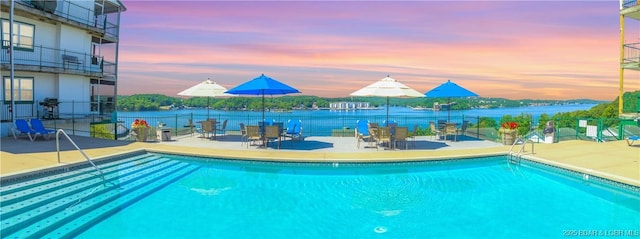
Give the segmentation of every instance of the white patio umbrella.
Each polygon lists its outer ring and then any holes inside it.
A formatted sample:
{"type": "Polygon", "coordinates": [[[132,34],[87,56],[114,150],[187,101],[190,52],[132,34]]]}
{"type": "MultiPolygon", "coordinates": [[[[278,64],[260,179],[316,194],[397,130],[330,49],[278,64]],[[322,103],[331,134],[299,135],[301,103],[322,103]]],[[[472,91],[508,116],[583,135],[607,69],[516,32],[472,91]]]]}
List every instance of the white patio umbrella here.
{"type": "Polygon", "coordinates": [[[389,110],[389,97],[400,98],[408,98],[425,97],[425,95],[401,83],[394,79],[388,76],[380,80],[363,88],[352,93],[349,95],[356,96],[368,96],[387,97],[387,106],[386,119],[388,122],[389,110]]]}
{"type": "Polygon", "coordinates": [[[178,95],[182,96],[201,97],[207,97],[207,118],[209,118],[209,105],[211,97],[230,97],[236,95],[225,93],[228,90],[224,87],[210,80],[207,80],[178,93],[178,95]]]}

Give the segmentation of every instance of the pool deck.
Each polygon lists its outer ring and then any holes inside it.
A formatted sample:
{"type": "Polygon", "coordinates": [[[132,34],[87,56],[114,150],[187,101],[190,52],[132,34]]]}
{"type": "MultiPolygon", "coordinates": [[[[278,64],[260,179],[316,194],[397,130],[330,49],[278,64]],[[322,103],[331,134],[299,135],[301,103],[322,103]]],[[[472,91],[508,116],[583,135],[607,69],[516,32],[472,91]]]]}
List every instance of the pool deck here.
{"type": "MultiPolygon", "coordinates": [[[[142,150],[200,156],[206,156],[239,159],[265,159],[283,161],[332,162],[381,162],[406,160],[427,160],[496,155],[505,155],[511,147],[491,142],[468,138],[456,142],[436,140],[431,137],[418,137],[408,150],[386,150],[382,148],[366,147],[368,143],[362,143],[360,148],[356,148],[356,140],[352,137],[308,137],[303,141],[283,141],[280,149],[273,149],[273,143],[266,148],[242,145],[238,135],[230,135],[216,140],[202,139],[195,136],[174,137],[173,141],[161,142],[140,142],[107,140],[77,136],[70,136],[90,158],[97,159],[142,150]]],[[[640,187],[640,141],[629,147],[626,141],[619,141],[600,143],[591,141],[572,140],[551,144],[534,143],[534,153],[531,152],[531,144],[526,145],[523,157],[532,160],[589,174],[640,187]]],[[[58,158],[55,139],[45,140],[39,137],[34,143],[24,138],[14,139],[10,137],[0,138],[0,176],[5,177],[85,161],[84,157],[65,138],[60,140],[60,157],[62,162],[58,164],[58,158]]],[[[520,150],[521,145],[516,145],[514,151],[520,150]]]]}

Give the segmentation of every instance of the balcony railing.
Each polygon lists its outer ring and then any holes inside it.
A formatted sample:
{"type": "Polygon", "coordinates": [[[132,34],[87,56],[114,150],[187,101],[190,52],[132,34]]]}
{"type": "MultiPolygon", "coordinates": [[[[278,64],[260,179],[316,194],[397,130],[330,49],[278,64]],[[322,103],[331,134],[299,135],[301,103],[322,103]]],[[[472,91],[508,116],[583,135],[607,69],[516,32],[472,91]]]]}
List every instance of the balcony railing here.
{"type": "Polygon", "coordinates": [[[638,0],[624,0],[622,4],[622,7],[625,8],[636,6],[638,5],[638,0]]]}
{"type": "MultiPolygon", "coordinates": [[[[13,55],[15,68],[26,70],[32,70],[44,72],[79,74],[98,76],[105,74],[115,75],[115,67],[107,67],[111,72],[103,72],[103,65],[113,65],[114,63],[103,62],[103,57],[64,49],[58,49],[41,46],[33,46],[33,50],[20,50],[14,49],[13,55]]],[[[10,64],[9,54],[8,41],[3,41],[2,51],[0,53],[0,61],[5,69],[5,64],[10,64]]]]}
{"type": "Polygon", "coordinates": [[[629,44],[625,44],[624,47],[624,55],[622,64],[640,64],[640,43],[631,43],[629,44]]]}
{"type": "MultiPolygon", "coordinates": [[[[46,5],[50,3],[38,3],[37,1],[27,0],[20,0],[15,2],[27,7],[32,8],[39,9],[57,16],[80,24],[89,27],[97,28],[102,30],[106,36],[118,38],[118,30],[117,17],[109,17],[111,12],[106,12],[104,13],[98,12],[93,8],[94,4],[94,1],[71,1],[67,0],[49,1],[38,1],[41,2],[55,2],[56,4],[54,9],[49,9],[46,5]],[[87,4],[91,6],[87,8],[87,4]],[[78,4],[82,3],[86,5],[78,4]]],[[[105,4],[113,4],[108,1],[104,1],[105,4]]],[[[3,5],[8,3],[8,1],[3,1],[3,5]]],[[[114,14],[119,14],[119,12],[115,12],[114,14]]]]}

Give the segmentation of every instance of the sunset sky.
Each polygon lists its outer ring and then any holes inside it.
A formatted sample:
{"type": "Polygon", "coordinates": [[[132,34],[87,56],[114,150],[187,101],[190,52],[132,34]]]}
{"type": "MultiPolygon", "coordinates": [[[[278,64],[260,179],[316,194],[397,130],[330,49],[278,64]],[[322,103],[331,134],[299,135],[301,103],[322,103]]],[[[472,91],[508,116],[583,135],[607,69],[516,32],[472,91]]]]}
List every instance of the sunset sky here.
{"type": "MultiPolygon", "coordinates": [[[[230,88],[264,74],[296,88],[306,95],[329,97],[343,97],[388,75],[422,93],[450,80],[484,97],[499,97],[513,99],[569,99],[586,98],[611,101],[618,95],[619,63],[619,1],[410,1],[406,2],[386,1],[250,1],[124,1],[127,11],[122,14],[120,36],[118,95],[158,93],[174,96],[179,92],[208,78],[230,88]]],[[[640,90],[640,72],[625,71],[625,91],[640,90]]],[[[640,24],[627,19],[627,40],[638,42],[640,24]]]]}

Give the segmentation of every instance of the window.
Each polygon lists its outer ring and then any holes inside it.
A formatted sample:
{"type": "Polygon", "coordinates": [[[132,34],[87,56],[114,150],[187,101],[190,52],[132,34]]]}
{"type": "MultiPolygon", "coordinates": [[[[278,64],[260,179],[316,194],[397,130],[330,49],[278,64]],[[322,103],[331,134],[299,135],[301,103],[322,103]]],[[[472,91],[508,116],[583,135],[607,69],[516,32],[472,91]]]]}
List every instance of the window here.
{"type": "MultiPolygon", "coordinates": [[[[14,47],[18,49],[18,50],[23,49],[33,50],[35,26],[30,24],[14,21],[13,31],[14,35],[13,42],[14,40],[14,47]]],[[[10,23],[7,19],[2,19],[2,47],[5,48],[9,47],[9,33],[10,35],[9,27],[10,23]]]]}
{"type": "MultiPolygon", "coordinates": [[[[19,77],[15,76],[14,79],[14,100],[17,102],[34,102],[33,95],[33,83],[34,79],[31,77],[19,77]]],[[[11,83],[10,77],[4,77],[4,98],[5,102],[11,101],[11,88],[10,81],[11,83]]]]}

